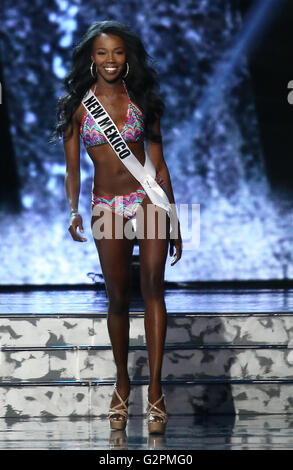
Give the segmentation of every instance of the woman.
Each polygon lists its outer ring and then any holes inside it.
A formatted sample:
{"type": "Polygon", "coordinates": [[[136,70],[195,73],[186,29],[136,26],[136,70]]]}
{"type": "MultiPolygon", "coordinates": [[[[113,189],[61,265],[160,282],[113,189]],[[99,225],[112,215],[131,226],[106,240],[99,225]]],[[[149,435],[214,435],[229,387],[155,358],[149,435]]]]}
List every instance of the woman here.
{"type": "MultiPolygon", "coordinates": [[[[127,26],[115,21],[94,22],[74,51],[72,70],[64,81],[68,93],[58,101],[58,121],[55,134],[63,136],[66,165],[65,187],[70,210],[70,222],[69,231],[74,241],[87,241],[77,230],[84,231],[82,217],[78,212],[78,203],[80,188],[80,135],[94,166],[94,175],[92,195],[92,231],[101,214],[106,225],[113,227],[119,222],[125,224],[143,210],[143,215],[137,216],[137,231],[144,224],[144,235],[154,220],[146,216],[146,209],[152,202],[144,189],[119,159],[94,121],[81,102],[87,91],[91,89],[114,122],[131,151],[143,166],[146,158],[144,143],[149,157],[156,169],[156,180],[168,195],[170,203],[175,204],[168,168],[163,156],[160,128],[160,117],[165,106],[154,90],[157,83],[155,71],[147,64],[148,56],[141,41],[127,26]]],[[[143,236],[139,238],[141,292],[145,305],[145,329],[150,371],[147,417],[149,432],[164,432],[167,419],[165,398],[161,389],[161,373],[167,318],[164,296],[164,273],[169,244],[170,256],[174,256],[173,265],[181,258],[182,246],[179,223],[177,218],[177,237],[170,239],[170,220],[165,209],[158,208],[163,216],[167,230],[164,238],[158,236],[157,231],[154,238],[143,236]]],[[[124,429],[128,418],[128,402],[130,390],[130,381],[127,369],[129,338],[129,309],[130,293],[129,272],[134,240],[125,235],[117,239],[114,229],[111,237],[94,237],[105,282],[109,302],[107,324],[117,371],[117,376],[109,412],[110,425],[112,429],[124,429]]]]}

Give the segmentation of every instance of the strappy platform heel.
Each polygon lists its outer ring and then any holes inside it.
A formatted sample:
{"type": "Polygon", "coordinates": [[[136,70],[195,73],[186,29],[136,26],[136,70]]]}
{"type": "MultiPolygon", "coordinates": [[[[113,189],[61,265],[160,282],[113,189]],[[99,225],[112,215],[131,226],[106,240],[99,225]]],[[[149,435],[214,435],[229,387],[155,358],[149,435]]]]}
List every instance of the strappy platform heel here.
{"type": "Polygon", "coordinates": [[[165,406],[166,406],[165,396],[163,393],[160,398],[154,403],[153,404],[148,401],[149,409],[148,407],[146,419],[148,426],[149,433],[163,434],[165,431],[165,427],[168,420],[168,416],[167,413],[161,410],[157,407],[154,405],[158,404],[163,398],[164,402],[165,406]],[[155,417],[161,418],[160,419],[159,421],[154,420],[154,416],[155,417]]]}
{"type": "Polygon", "coordinates": [[[127,400],[129,399],[129,394],[125,401],[122,399],[118,392],[115,383],[114,387],[114,391],[120,401],[120,403],[119,403],[113,407],[110,407],[109,410],[108,415],[110,423],[110,428],[114,430],[123,430],[125,429],[128,418],[128,405],[126,405],[127,400]],[[122,418],[116,416],[121,414],[122,418]],[[122,407],[118,409],[117,408],[117,407],[122,407]]]}

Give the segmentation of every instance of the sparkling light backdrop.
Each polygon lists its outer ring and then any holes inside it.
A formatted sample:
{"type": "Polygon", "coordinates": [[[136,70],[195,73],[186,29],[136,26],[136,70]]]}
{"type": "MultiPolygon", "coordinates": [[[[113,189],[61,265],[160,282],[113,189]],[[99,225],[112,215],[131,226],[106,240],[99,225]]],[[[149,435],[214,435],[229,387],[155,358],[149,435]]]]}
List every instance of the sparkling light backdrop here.
{"type": "Polygon", "coordinates": [[[235,39],[243,26],[240,14],[233,2],[222,0],[123,1],[77,0],[26,0],[14,2],[2,0],[2,58],[6,90],[18,170],[22,181],[21,194],[23,209],[19,215],[0,213],[1,251],[0,284],[91,283],[89,272],[101,273],[98,257],[90,231],[90,195],[93,173],[91,161],[81,146],[81,184],[80,207],[88,243],[74,243],[67,231],[69,219],[64,186],[65,167],[62,142],[50,146],[48,140],[54,121],[56,99],[63,93],[62,81],[69,67],[73,48],[91,23],[98,20],[115,19],[131,26],[141,37],[149,54],[153,57],[160,76],[162,94],[166,101],[166,112],[161,124],[164,142],[164,153],[171,175],[176,202],[200,204],[200,246],[195,250],[184,252],[182,259],[173,267],[167,262],[165,279],[173,281],[293,278],[291,250],[291,213],[289,207],[272,197],[267,180],[245,56],[226,74],[225,70],[237,45],[235,39]]]}

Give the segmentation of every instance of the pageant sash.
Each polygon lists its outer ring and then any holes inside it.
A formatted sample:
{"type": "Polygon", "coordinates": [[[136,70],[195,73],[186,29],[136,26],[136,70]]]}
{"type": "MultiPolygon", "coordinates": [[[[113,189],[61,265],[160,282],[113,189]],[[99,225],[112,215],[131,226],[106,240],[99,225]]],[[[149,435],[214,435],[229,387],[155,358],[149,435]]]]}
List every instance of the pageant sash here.
{"type": "Polygon", "coordinates": [[[120,160],[140,183],[145,190],[153,204],[161,207],[166,210],[170,218],[172,230],[175,230],[175,217],[172,206],[165,192],[159,184],[155,181],[156,169],[146,152],[145,164],[143,165],[139,162],[125,142],[114,122],[93,92],[91,88],[85,95],[82,101],[83,105],[95,122],[120,160]]]}

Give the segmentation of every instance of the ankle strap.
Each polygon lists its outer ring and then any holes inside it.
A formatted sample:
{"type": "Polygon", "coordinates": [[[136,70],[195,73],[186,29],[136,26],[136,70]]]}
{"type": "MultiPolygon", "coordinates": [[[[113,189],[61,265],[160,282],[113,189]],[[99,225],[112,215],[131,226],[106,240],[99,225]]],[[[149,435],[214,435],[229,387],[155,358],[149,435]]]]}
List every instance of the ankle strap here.
{"type": "Polygon", "coordinates": [[[162,400],[162,397],[164,400],[165,396],[163,393],[160,398],[154,403],[152,404],[148,399],[148,405],[149,403],[150,407],[148,411],[149,413],[153,407],[154,408],[163,413],[164,413],[164,412],[155,406],[158,403],[162,400]]]}
{"type": "Polygon", "coordinates": [[[163,393],[162,396],[153,404],[148,401],[150,407],[147,411],[147,421],[151,415],[159,417],[162,421],[163,423],[167,422],[168,416],[166,412],[162,410],[155,406],[162,398],[166,398],[165,397],[163,393]],[[155,412],[154,410],[155,408],[155,412]]]}
{"type": "Polygon", "coordinates": [[[123,406],[127,408],[126,401],[128,400],[129,396],[125,399],[125,402],[119,394],[117,390],[116,385],[114,387],[114,391],[119,399],[121,403],[120,403],[117,405],[115,406],[121,406],[122,403],[123,405],[123,406]]]}

